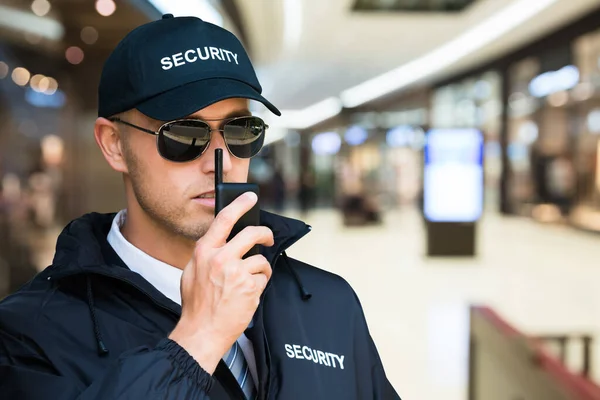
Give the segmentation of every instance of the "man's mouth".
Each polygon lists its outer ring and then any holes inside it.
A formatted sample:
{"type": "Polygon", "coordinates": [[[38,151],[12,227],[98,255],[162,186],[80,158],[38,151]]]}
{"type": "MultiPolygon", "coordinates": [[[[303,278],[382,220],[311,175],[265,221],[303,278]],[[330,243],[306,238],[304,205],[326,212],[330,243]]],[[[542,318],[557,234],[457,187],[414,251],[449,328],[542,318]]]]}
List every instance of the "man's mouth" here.
{"type": "Polygon", "coordinates": [[[196,198],[207,199],[214,199],[215,197],[215,192],[211,192],[207,193],[204,193],[196,197],[196,198]]]}

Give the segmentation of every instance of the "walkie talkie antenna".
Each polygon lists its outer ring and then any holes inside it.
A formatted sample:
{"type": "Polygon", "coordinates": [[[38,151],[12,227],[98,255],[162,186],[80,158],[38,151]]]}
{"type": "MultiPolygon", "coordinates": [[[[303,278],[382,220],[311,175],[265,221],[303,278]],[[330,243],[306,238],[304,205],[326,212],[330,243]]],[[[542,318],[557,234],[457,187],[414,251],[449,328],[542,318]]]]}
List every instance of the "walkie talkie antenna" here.
{"type": "Polygon", "coordinates": [[[215,185],[218,185],[222,183],[223,178],[222,174],[223,156],[223,150],[219,148],[215,149],[215,185]]]}

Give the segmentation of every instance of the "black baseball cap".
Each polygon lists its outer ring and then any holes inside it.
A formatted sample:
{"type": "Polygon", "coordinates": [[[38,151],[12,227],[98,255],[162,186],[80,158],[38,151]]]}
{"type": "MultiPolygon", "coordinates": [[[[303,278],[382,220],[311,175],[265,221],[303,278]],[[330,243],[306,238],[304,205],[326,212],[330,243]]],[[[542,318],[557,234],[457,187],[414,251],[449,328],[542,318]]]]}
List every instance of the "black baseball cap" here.
{"type": "Polygon", "coordinates": [[[167,13],[159,20],[145,24],[131,31],[117,46],[104,64],[99,87],[99,103],[98,116],[106,118],[133,108],[154,119],[165,121],[182,118],[219,101],[231,98],[245,98],[259,101],[276,115],[281,115],[280,111],[261,95],[262,89],[248,55],[240,41],[229,31],[195,17],[175,17],[167,13]]]}

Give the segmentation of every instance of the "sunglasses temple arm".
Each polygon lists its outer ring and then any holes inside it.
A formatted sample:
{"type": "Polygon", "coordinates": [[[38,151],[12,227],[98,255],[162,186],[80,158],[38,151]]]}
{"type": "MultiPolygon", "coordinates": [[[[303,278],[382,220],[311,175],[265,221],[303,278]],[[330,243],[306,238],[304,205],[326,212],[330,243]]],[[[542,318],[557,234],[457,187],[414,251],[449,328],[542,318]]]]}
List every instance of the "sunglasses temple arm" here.
{"type": "Polygon", "coordinates": [[[216,150],[215,148],[215,184],[218,185],[222,183],[222,173],[223,155],[223,151],[221,148],[217,148],[216,150]]]}

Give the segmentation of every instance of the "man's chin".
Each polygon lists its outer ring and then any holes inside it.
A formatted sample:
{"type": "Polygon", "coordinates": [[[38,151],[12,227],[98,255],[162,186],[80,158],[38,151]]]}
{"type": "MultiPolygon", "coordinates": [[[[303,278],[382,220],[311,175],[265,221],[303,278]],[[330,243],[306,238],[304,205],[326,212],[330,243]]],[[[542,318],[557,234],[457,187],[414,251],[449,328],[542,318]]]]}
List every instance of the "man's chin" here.
{"type": "Polygon", "coordinates": [[[215,217],[211,214],[198,215],[198,213],[194,213],[188,217],[180,223],[180,233],[185,237],[190,240],[197,241],[207,232],[211,225],[215,217]]]}

